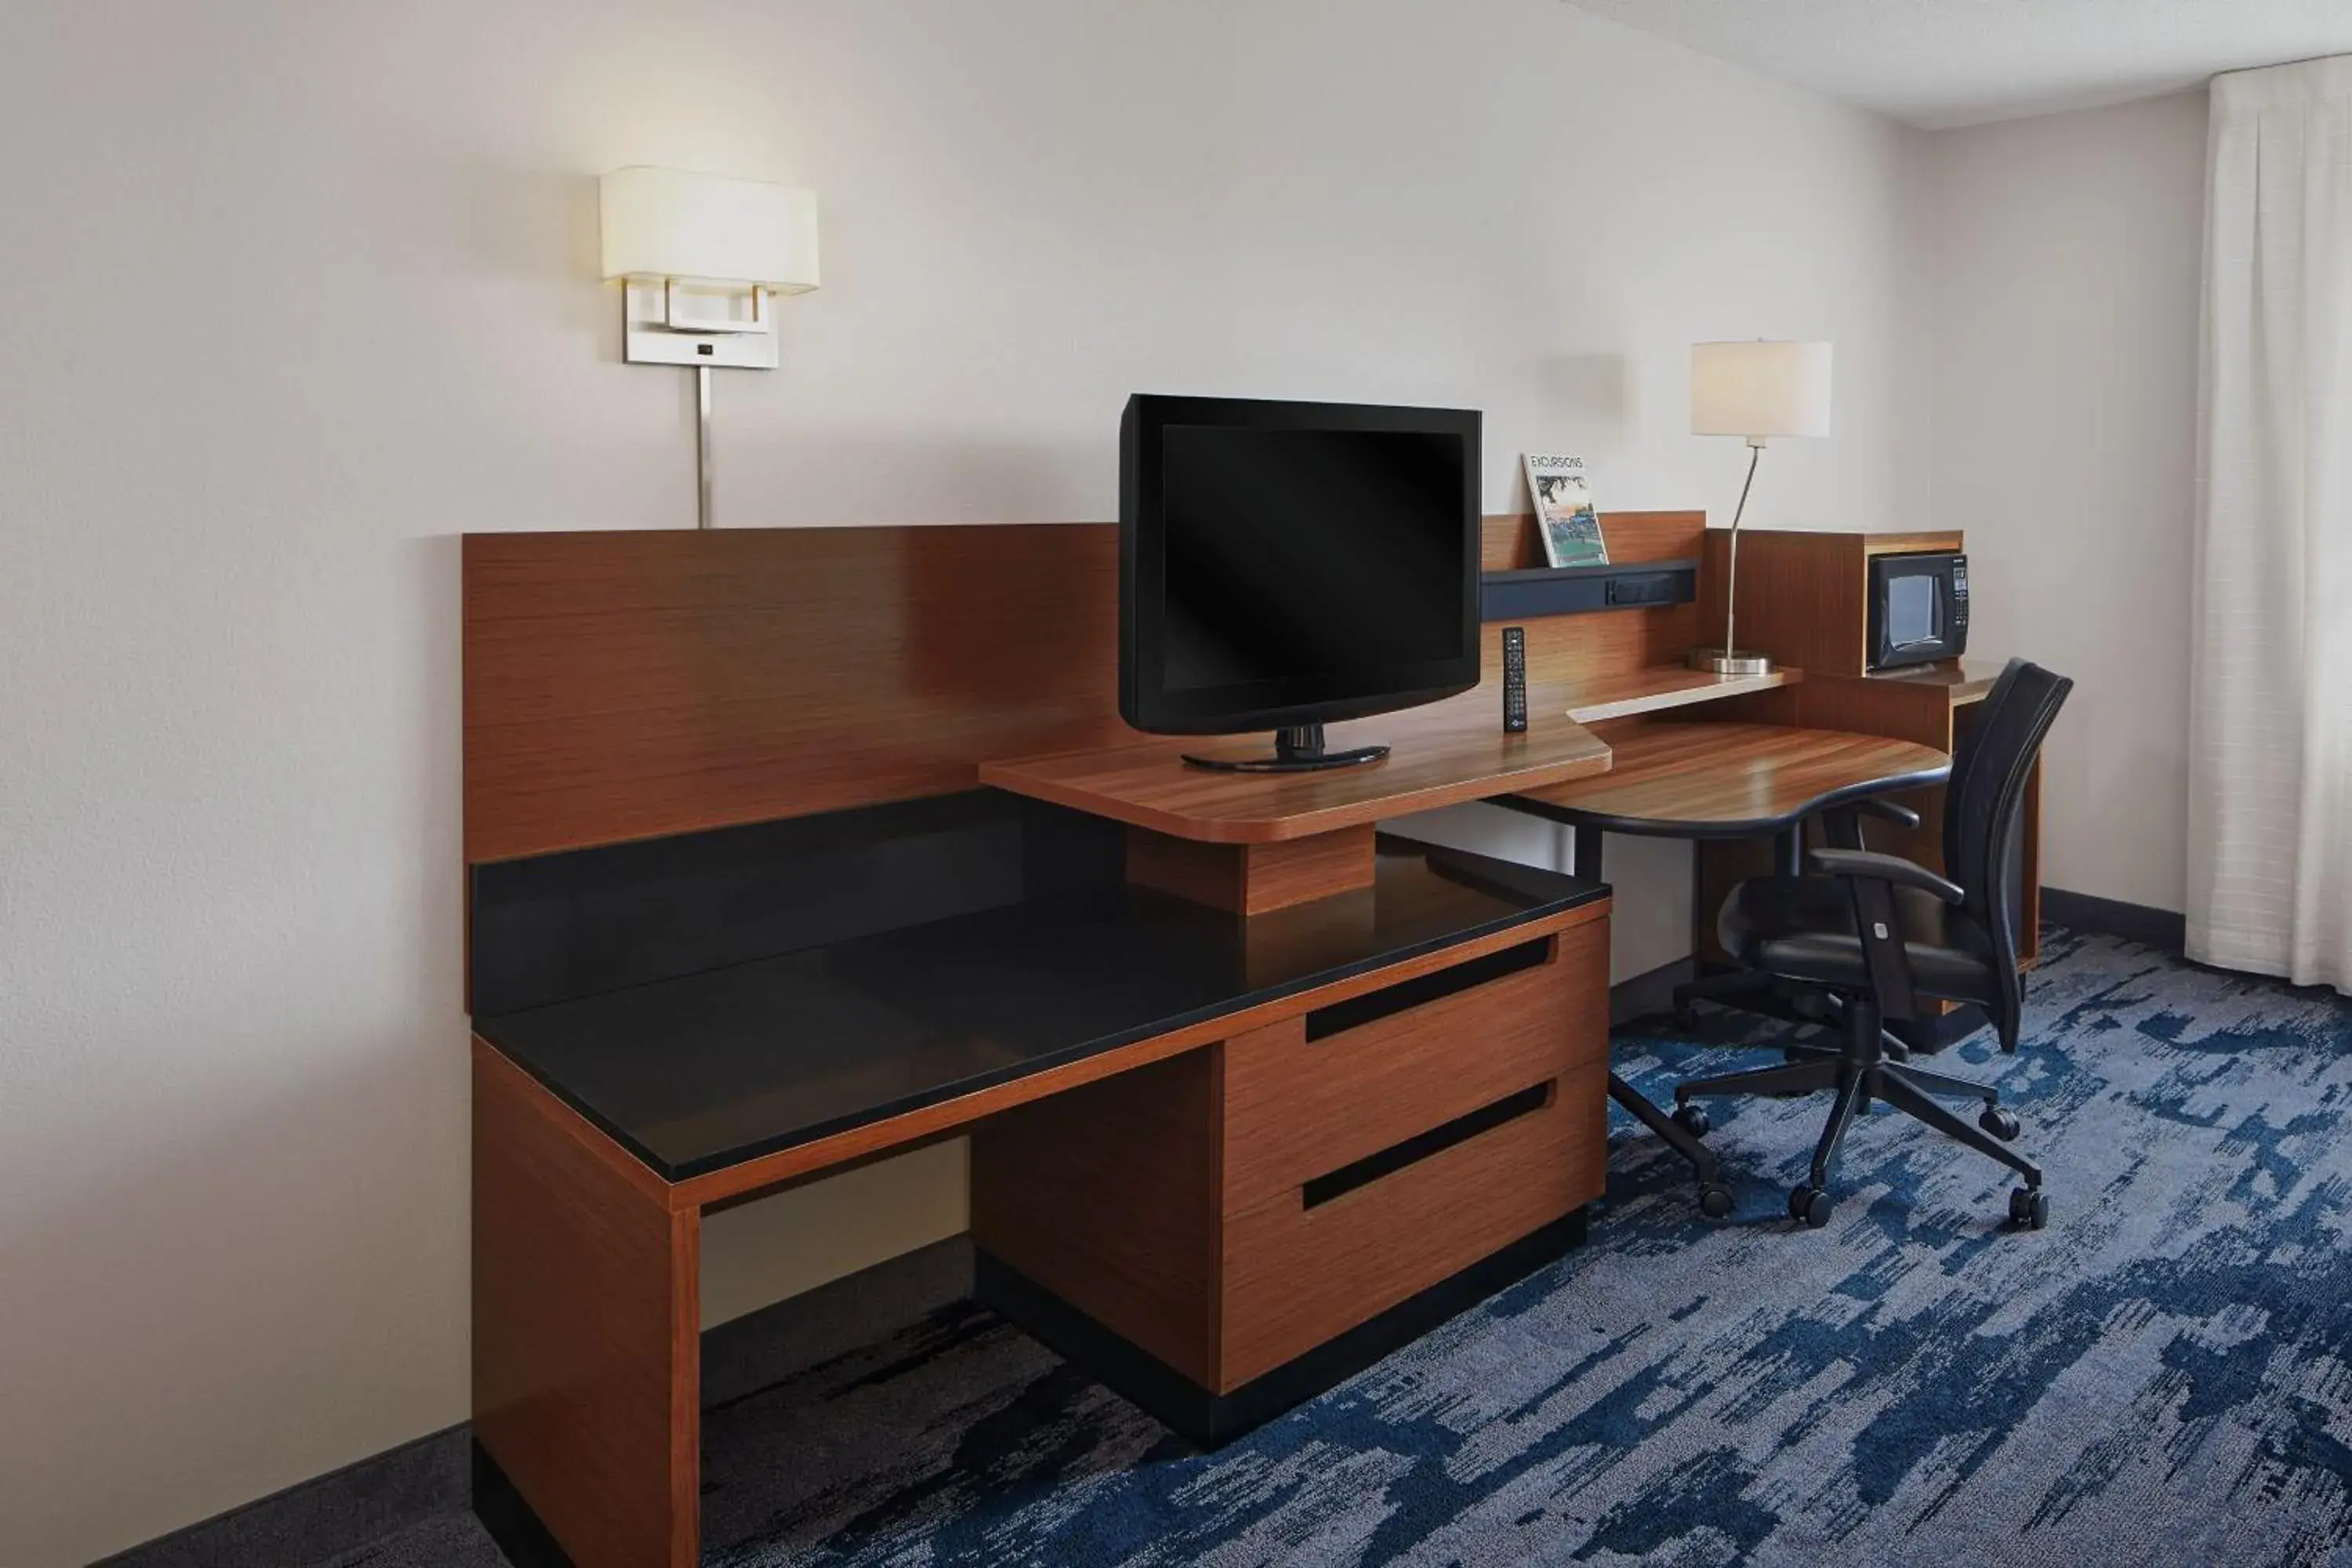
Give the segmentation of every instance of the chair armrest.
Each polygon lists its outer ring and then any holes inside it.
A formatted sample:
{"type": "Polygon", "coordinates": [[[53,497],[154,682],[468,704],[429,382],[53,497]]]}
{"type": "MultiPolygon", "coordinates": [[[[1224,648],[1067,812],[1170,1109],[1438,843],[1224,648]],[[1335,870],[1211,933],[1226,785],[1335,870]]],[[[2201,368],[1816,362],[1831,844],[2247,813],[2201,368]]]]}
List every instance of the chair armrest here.
{"type": "Polygon", "coordinates": [[[1851,808],[1858,813],[1875,816],[1896,824],[1906,828],[1917,828],[1921,824],[1921,816],[1916,811],[1892,801],[1877,797],[1866,797],[1853,803],[1851,808]]]}
{"type": "Polygon", "coordinates": [[[1808,864],[1814,870],[1832,876],[1874,880],[1921,889],[1955,907],[1963,904],[1967,896],[1963,889],[1941,876],[1900,857],[1873,851],[1822,847],[1809,852],[1808,864]]]}

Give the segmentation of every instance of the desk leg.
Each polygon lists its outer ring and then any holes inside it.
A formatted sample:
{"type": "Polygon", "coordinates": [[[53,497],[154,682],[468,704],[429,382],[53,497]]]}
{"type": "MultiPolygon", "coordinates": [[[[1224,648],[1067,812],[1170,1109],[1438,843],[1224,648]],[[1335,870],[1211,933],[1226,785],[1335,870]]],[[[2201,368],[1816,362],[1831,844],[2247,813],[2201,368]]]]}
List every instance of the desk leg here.
{"type": "Polygon", "coordinates": [[[1572,875],[1599,880],[1601,875],[1602,860],[1602,834],[1599,828],[1579,826],[1574,828],[1572,875]]]}
{"type": "Polygon", "coordinates": [[[541,1528],[578,1568],[692,1568],[698,1561],[698,1210],[671,1212],[658,1181],[488,1047],[476,1045],[473,1154],[473,1407],[476,1441],[527,1511],[484,1510],[494,1534],[519,1534],[528,1553],[541,1528]]]}
{"type": "Polygon", "coordinates": [[[1780,831],[1774,836],[1774,857],[1779,873],[1783,876],[1797,877],[1804,875],[1805,862],[1804,832],[1801,825],[1780,831]]]}

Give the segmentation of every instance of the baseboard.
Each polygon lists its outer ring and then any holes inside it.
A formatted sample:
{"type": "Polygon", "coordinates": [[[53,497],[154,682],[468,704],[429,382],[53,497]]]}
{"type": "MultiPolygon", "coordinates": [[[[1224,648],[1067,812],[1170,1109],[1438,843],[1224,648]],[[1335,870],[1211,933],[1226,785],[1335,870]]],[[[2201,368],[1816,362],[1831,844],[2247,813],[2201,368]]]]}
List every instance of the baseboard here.
{"type": "MultiPolygon", "coordinates": [[[[472,1504],[479,1469],[469,1424],[462,1424],[373,1456],[106,1559],[91,1568],[302,1568],[356,1552],[431,1517],[472,1504]]],[[[956,1237],[889,1259],[867,1269],[712,1328],[703,1335],[703,1398],[706,1407],[741,1399],[834,1355],[856,1349],[972,1293],[972,1250],[968,1237],[956,1237]]]]}
{"type": "Polygon", "coordinates": [[[1588,1230],[1587,1209],[1582,1205],[1274,1370],[1223,1395],[1203,1387],[989,1253],[978,1254],[977,1295],[981,1301],[1188,1440],[1213,1449],[1329,1389],[1582,1244],[1588,1230]]]}
{"type": "Polygon", "coordinates": [[[2179,957],[2185,948],[2185,915],[2181,913],[2045,886],[2041,889],[2041,916],[2045,921],[2073,930],[2118,937],[2179,957]]]}
{"type": "Polygon", "coordinates": [[[353,1552],[436,1514],[467,1506],[471,1485],[471,1439],[468,1426],[462,1425],[428,1435],[102,1560],[90,1568],[296,1568],[353,1552]]]}

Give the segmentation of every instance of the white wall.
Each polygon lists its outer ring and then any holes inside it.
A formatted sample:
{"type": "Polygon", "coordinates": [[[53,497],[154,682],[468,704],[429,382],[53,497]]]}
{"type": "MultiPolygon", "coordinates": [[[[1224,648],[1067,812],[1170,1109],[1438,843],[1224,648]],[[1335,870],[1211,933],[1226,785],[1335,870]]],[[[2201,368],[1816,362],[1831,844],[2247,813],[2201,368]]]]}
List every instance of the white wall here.
{"type": "MultiPolygon", "coordinates": [[[[1113,510],[1115,414],[1135,388],[1466,404],[1487,410],[1486,504],[1514,505],[1516,456],[1529,446],[1590,453],[1613,508],[1727,505],[1741,450],[1682,433],[1685,344],[1724,335],[1829,337],[1839,344],[1839,435],[1778,452],[1755,521],[1859,527],[1916,519],[1923,505],[1925,387],[1906,132],[1542,0],[726,0],[656,5],[608,0],[13,0],[0,23],[0,263],[14,284],[0,320],[0,1562],[26,1568],[85,1560],[462,1418],[467,1411],[467,1090],[458,927],[457,533],[470,530],[686,525],[692,520],[688,378],[617,363],[616,300],[594,277],[594,174],[627,162],[708,168],[814,184],[824,195],[826,288],[787,307],[785,368],[720,378],[719,513],[730,525],[1107,518],[1113,510]]],[[[961,1163],[952,1150],[712,1227],[713,1312],[731,1312],[961,1225],[961,1163]]],[[[1675,957],[1681,885],[1627,887],[1627,927],[1675,957]]]]}
{"type": "Polygon", "coordinates": [[[2121,106],[1942,133],[1929,139],[1936,241],[1933,513],[1937,526],[1967,531],[1973,583],[1971,647],[1989,656],[2022,655],[2075,679],[2077,687],[2045,751],[2043,881],[2048,885],[2178,911],[2185,907],[2188,639],[2206,107],[2203,90],[2121,106]]]}

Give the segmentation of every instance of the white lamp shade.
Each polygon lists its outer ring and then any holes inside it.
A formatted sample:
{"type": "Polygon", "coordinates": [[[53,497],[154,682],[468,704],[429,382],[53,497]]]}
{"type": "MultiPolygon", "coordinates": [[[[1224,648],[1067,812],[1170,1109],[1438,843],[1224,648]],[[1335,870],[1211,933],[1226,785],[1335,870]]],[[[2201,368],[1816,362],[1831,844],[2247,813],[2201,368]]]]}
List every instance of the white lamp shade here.
{"type": "Polygon", "coordinates": [[[795,293],[815,289],[819,280],[815,193],[751,180],[639,166],[607,173],[599,183],[603,273],[608,279],[646,277],[761,285],[777,292],[795,293]]]}
{"type": "Polygon", "coordinates": [[[1735,436],[1759,439],[1779,437],[1828,437],[1831,429],[1832,348],[1829,342],[1721,342],[1693,344],[1690,367],[1690,426],[1693,434],[1735,436]]]}

